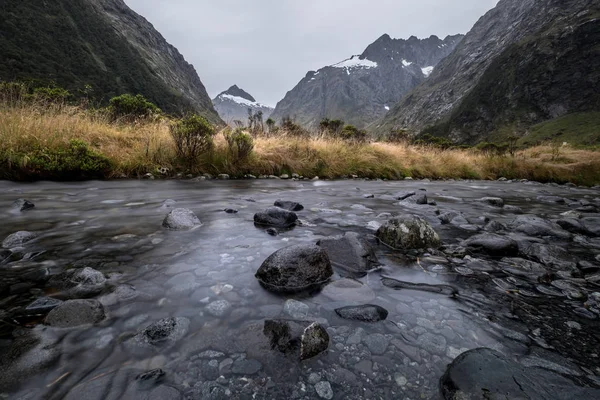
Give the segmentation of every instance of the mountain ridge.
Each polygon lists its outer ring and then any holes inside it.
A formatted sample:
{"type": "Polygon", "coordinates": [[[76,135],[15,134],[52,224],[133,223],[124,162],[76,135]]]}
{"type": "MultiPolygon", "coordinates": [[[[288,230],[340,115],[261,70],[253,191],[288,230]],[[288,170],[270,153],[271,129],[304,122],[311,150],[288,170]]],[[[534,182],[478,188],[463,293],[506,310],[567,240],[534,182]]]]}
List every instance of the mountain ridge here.
{"type": "Polygon", "coordinates": [[[248,120],[249,110],[253,113],[262,112],[263,120],[268,119],[273,111],[273,108],[257,102],[255,98],[247,92],[236,85],[232,85],[230,88],[218,94],[212,101],[215,108],[221,118],[228,123],[232,123],[238,121],[244,123],[248,120]]]}

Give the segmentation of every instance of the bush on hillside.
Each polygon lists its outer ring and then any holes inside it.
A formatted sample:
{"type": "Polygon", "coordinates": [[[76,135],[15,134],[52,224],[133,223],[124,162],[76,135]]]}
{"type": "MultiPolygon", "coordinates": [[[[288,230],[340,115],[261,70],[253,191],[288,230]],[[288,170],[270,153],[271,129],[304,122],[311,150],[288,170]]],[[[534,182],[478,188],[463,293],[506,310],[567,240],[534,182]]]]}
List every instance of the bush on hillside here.
{"type": "Polygon", "coordinates": [[[140,94],[134,96],[130,94],[122,94],[124,95],[117,96],[110,99],[108,109],[111,115],[115,119],[124,119],[129,120],[144,119],[149,117],[152,115],[160,114],[161,110],[156,105],[149,101],[143,96],[140,94]]]}
{"type": "Polygon", "coordinates": [[[212,150],[213,146],[213,138],[215,134],[215,129],[204,117],[197,115],[191,115],[179,120],[170,126],[170,131],[175,144],[177,156],[191,167],[197,160],[199,156],[212,150]]]}
{"type": "Polygon", "coordinates": [[[63,88],[54,86],[52,87],[39,87],[34,89],[31,97],[34,101],[39,103],[54,104],[64,104],[72,95],[69,91],[63,88]]]}
{"type": "Polygon", "coordinates": [[[299,125],[294,122],[290,117],[283,117],[281,124],[281,128],[285,134],[296,137],[309,137],[310,133],[299,125]]]}
{"type": "Polygon", "coordinates": [[[453,147],[453,143],[449,139],[437,136],[434,136],[430,134],[424,134],[418,139],[413,142],[416,145],[421,145],[426,146],[435,147],[442,150],[446,150],[453,147]]]}
{"type": "Polygon", "coordinates": [[[342,130],[339,136],[341,139],[355,143],[363,143],[367,141],[368,136],[366,130],[359,129],[352,125],[346,125],[342,130]]]}
{"type": "Polygon", "coordinates": [[[390,134],[386,137],[386,141],[390,143],[407,143],[410,138],[408,131],[404,129],[395,129],[390,131],[390,134]]]}
{"type": "Polygon", "coordinates": [[[243,161],[248,159],[254,148],[254,141],[251,135],[245,132],[240,128],[238,128],[233,131],[229,130],[225,133],[225,137],[228,147],[229,153],[231,154],[235,161],[243,161]]]}

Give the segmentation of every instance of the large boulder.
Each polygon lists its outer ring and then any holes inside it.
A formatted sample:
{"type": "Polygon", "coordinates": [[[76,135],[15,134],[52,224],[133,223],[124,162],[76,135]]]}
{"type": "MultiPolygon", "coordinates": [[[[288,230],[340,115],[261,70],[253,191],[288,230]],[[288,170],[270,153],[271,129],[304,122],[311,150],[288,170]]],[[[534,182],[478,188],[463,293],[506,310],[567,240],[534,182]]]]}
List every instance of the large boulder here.
{"type": "Polygon", "coordinates": [[[297,356],[302,360],[314,357],[327,349],[329,344],[329,336],[326,330],[319,323],[308,321],[284,320],[266,320],[264,324],[263,333],[269,338],[272,348],[287,354],[293,354],[297,356]]]}
{"type": "Polygon", "coordinates": [[[93,296],[103,291],[107,284],[107,280],[103,273],[89,267],[72,269],[53,275],[49,282],[49,286],[63,291],[62,295],[66,297],[75,298],[81,298],[93,296]]]}
{"type": "Polygon", "coordinates": [[[281,228],[285,228],[290,227],[294,225],[298,219],[297,215],[294,212],[288,211],[278,207],[270,207],[265,210],[254,215],[254,223],[258,225],[276,227],[281,228]]]}
{"type": "Polygon", "coordinates": [[[354,232],[348,232],[343,236],[331,237],[319,240],[316,244],[326,251],[334,267],[341,269],[354,275],[364,275],[370,270],[379,265],[377,258],[373,250],[366,240],[358,234],[354,232]]]}
{"type": "Polygon", "coordinates": [[[19,231],[12,234],[5,238],[2,243],[2,247],[8,249],[21,246],[29,242],[37,237],[36,233],[25,231],[19,231]]]}
{"type": "Polygon", "coordinates": [[[556,373],[539,368],[527,368],[495,351],[487,348],[480,348],[460,354],[448,367],[440,382],[440,389],[444,399],[519,399],[546,400],[589,399],[600,398],[600,390],[578,386],[572,381],[556,373]]]}
{"type": "Polygon", "coordinates": [[[67,328],[97,323],[105,319],[105,313],[104,308],[101,303],[96,300],[90,299],[88,300],[82,299],[76,300],[69,300],[60,304],[51,310],[44,320],[45,324],[54,327],[63,328],[67,328]]]}
{"type": "Polygon", "coordinates": [[[526,215],[520,215],[511,224],[514,230],[520,232],[527,234],[525,235],[540,237],[547,236],[551,236],[563,239],[569,239],[572,235],[564,230],[561,226],[556,223],[552,222],[536,216],[526,215]]]}
{"type": "Polygon", "coordinates": [[[485,233],[476,235],[462,242],[461,245],[473,251],[486,253],[493,256],[509,257],[518,255],[519,251],[518,243],[514,240],[508,237],[490,233],[485,233]]]}
{"type": "Polygon", "coordinates": [[[323,249],[315,245],[294,245],[278,250],[266,259],[256,273],[255,276],[264,287],[272,291],[286,293],[292,293],[308,289],[319,285],[326,282],[333,274],[331,263],[327,254],[323,249]]]}
{"type": "Polygon", "coordinates": [[[294,212],[295,211],[300,211],[304,209],[304,206],[299,203],[291,201],[290,201],[279,200],[275,201],[274,206],[290,211],[294,212]]]}
{"type": "Polygon", "coordinates": [[[440,244],[440,238],[434,229],[430,226],[428,222],[417,216],[411,215],[403,215],[389,220],[377,230],[376,236],[385,244],[393,248],[405,250],[416,249],[437,248],[440,244]]]}
{"type": "Polygon", "coordinates": [[[167,215],[163,221],[162,226],[168,229],[173,230],[189,230],[202,225],[201,221],[198,218],[191,210],[182,208],[178,208],[173,210],[167,215]]]}

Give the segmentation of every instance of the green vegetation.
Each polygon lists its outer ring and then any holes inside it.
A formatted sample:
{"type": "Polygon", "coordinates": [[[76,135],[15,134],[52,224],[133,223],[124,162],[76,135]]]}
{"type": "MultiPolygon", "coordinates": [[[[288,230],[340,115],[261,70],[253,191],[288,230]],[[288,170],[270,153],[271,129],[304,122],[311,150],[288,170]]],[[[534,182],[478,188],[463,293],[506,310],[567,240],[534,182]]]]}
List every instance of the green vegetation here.
{"type": "Polygon", "coordinates": [[[177,156],[191,168],[200,156],[212,150],[214,144],[213,137],[215,134],[215,129],[204,117],[196,115],[190,115],[173,123],[170,127],[171,134],[174,140],[177,156]]]}
{"type": "Polygon", "coordinates": [[[530,128],[528,134],[521,138],[517,143],[522,147],[528,147],[545,143],[546,142],[558,142],[562,144],[563,142],[575,147],[600,148],[600,112],[587,112],[570,114],[538,124],[530,128]]]}
{"type": "Polygon", "coordinates": [[[233,158],[234,162],[242,162],[247,160],[251,154],[254,147],[254,141],[251,135],[245,132],[240,128],[236,128],[233,132],[229,129],[224,132],[224,137],[228,146],[229,152],[233,158]]]}
{"type": "Polygon", "coordinates": [[[154,104],[150,102],[143,96],[139,94],[134,96],[129,94],[124,94],[113,98],[109,102],[108,110],[114,119],[124,119],[131,120],[148,118],[152,115],[156,115],[161,113],[161,110],[154,104]]]}

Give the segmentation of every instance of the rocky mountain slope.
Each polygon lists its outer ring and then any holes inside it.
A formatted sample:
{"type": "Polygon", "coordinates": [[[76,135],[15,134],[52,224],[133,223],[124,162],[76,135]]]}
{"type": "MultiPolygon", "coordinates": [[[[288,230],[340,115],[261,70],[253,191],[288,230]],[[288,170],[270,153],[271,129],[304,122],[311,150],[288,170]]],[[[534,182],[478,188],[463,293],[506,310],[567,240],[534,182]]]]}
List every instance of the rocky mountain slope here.
{"type": "Polygon", "coordinates": [[[110,97],[124,93],[142,94],[168,112],[197,111],[213,122],[221,122],[193,66],[187,63],[182,55],[162,37],[147,20],[134,12],[121,0],[59,0],[49,1],[27,0],[4,0],[0,5],[3,20],[0,26],[0,80],[27,80],[46,84],[53,83],[65,87],[77,95],[89,84],[92,89],[84,92],[100,101],[107,101],[110,97]]]}
{"type": "Polygon", "coordinates": [[[294,118],[297,123],[309,128],[315,128],[323,118],[340,119],[361,128],[384,116],[392,106],[400,100],[403,95],[427,78],[441,60],[449,54],[462,39],[462,35],[449,36],[442,40],[435,36],[420,40],[414,36],[406,40],[393,39],[386,33],[369,46],[364,52],[334,65],[327,66],[316,71],[310,71],[277,105],[271,117],[278,121],[287,116],[294,118]]]}
{"type": "Polygon", "coordinates": [[[600,46],[600,2],[593,0],[501,0],[496,7],[482,17],[450,56],[443,60],[429,78],[404,98],[374,129],[381,134],[395,128],[406,128],[415,135],[424,131],[440,136],[447,136],[458,142],[475,143],[484,139],[494,140],[510,134],[526,135],[528,126],[572,113],[600,110],[600,46]]]}
{"type": "Polygon", "coordinates": [[[253,114],[259,111],[263,112],[263,120],[267,120],[273,111],[273,108],[259,103],[248,93],[240,88],[236,85],[233,85],[227,90],[221,93],[212,100],[213,103],[216,110],[220,116],[226,123],[230,124],[234,121],[240,121],[247,125],[249,111],[250,109],[253,114]]]}

